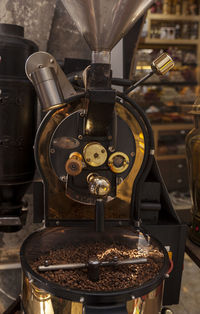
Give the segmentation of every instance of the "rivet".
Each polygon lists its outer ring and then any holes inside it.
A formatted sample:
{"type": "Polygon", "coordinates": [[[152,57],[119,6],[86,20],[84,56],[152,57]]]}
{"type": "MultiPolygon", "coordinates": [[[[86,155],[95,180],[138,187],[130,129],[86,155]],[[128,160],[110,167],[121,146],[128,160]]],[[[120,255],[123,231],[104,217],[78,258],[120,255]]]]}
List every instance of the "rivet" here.
{"type": "Polygon", "coordinates": [[[108,148],[110,152],[114,152],[115,150],[116,149],[112,146],[111,146],[108,148]]]}
{"type": "Polygon", "coordinates": [[[80,297],[80,302],[83,303],[84,303],[85,300],[84,297],[80,297]]]}

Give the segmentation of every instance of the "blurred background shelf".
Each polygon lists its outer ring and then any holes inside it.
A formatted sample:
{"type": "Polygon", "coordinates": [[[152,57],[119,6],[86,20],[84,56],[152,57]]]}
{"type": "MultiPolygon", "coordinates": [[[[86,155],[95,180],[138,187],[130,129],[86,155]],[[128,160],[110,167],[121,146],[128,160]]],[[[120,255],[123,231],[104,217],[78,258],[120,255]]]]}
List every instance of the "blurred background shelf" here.
{"type": "Polygon", "coordinates": [[[185,137],[189,131],[193,128],[193,118],[188,113],[196,98],[199,93],[200,73],[200,23],[199,6],[194,6],[186,5],[185,1],[180,2],[180,8],[167,2],[157,1],[153,7],[148,11],[144,24],[141,38],[138,45],[136,61],[132,66],[132,70],[130,76],[130,80],[137,80],[148,74],[151,70],[150,64],[163,51],[167,52],[171,56],[175,63],[175,67],[164,77],[153,76],[133,92],[131,96],[144,110],[147,114],[151,122],[154,133],[155,147],[156,157],[165,183],[169,192],[177,191],[185,193],[189,192],[187,168],[185,153],[185,137]]]}

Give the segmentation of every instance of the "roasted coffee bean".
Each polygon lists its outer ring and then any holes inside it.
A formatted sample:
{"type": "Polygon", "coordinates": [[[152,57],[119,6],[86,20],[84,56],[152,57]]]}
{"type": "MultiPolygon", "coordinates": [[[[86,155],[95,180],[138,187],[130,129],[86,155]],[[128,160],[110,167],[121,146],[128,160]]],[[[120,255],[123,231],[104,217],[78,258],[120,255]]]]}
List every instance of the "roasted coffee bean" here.
{"type": "Polygon", "coordinates": [[[92,243],[81,243],[81,246],[75,245],[71,245],[65,248],[55,250],[51,250],[34,261],[32,267],[34,271],[44,277],[47,281],[51,281],[64,287],[81,290],[96,291],[113,291],[130,288],[134,288],[138,287],[157,276],[163,264],[163,253],[157,248],[149,247],[146,249],[133,249],[121,244],[117,243],[112,244],[100,242],[96,242],[92,243]],[[46,260],[48,260],[49,265],[72,263],[87,263],[89,259],[96,258],[100,261],[110,261],[117,257],[120,260],[131,258],[139,258],[143,257],[148,259],[148,262],[143,264],[114,266],[100,267],[100,274],[98,282],[93,282],[88,279],[87,274],[87,269],[67,270],[63,270],[40,272],[38,270],[38,266],[44,265],[46,260]]]}

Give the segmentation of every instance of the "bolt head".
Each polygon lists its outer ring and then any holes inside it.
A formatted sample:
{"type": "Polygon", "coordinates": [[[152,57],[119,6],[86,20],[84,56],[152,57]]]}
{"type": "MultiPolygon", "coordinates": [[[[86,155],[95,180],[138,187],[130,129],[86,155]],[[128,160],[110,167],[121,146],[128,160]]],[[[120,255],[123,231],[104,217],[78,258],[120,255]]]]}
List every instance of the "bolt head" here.
{"type": "Polygon", "coordinates": [[[85,300],[84,297],[80,297],[80,302],[83,303],[84,303],[85,300]]]}

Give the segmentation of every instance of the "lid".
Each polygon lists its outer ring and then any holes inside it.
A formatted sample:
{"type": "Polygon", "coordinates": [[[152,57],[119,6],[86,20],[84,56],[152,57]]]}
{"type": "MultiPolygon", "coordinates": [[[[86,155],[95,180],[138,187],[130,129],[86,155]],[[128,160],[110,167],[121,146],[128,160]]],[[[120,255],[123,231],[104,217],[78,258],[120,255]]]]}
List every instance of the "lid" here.
{"type": "Polygon", "coordinates": [[[139,230],[134,229],[131,225],[127,227],[115,227],[107,229],[105,232],[97,232],[84,228],[72,228],[60,227],[48,228],[35,232],[26,239],[21,249],[21,261],[23,270],[28,277],[33,280],[33,285],[55,295],[61,298],[69,299],[73,301],[79,301],[80,297],[84,297],[87,304],[97,304],[111,302],[125,302],[130,299],[133,294],[136,297],[142,296],[154,289],[161,283],[169,269],[169,261],[167,253],[164,247],[156,240],[149,235],[139,230]],[[120,261],[130,259],[146,258],[146,261],[139,264],[99,267],[100,274],[98,282],[90,282],[87,275],[87,269],[56,270],[52,279],[52,270],[49,278],[47,272],[42,273],[38,270],[38,266],[42,266],[47,261],[52,264],[86,263],[97,257],[99,261],[112,261],[116,256],[120,261]],[[62,281],[62,275],[66,277],[62,281]]]}
{"type": "Polygon", "coordinates": [[[0,23],[0,35],[6,35],[17,36],[24,37],[24,28],[22,26],[11,24],[0,23]]]}

